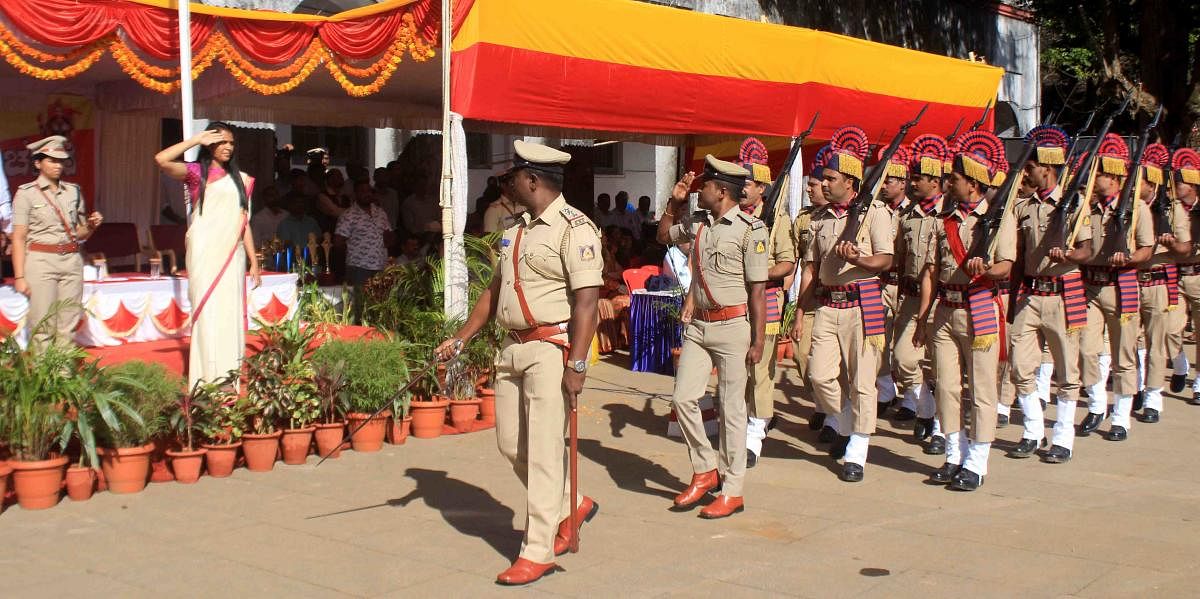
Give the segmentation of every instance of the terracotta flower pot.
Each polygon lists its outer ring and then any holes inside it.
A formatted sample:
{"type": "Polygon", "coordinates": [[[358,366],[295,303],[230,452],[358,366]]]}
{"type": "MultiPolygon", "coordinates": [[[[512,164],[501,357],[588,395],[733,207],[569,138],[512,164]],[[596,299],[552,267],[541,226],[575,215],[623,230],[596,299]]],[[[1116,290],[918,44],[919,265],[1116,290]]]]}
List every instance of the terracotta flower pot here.
{"type": "Polygon", "coordinates": [[[244,434],[242,439],[243,445],[243,453],[246,463],[246,468],[253,472],[266,472],[272,470],[279,452],[279,440],[281,436],[281,430],[265,434],[244,434]]]}
{"type": "Polygon", "coordinates": [[[33,510],[50,508],[57,504],[60,498],[59,494],[62,488],[65,469],[68,461],[66,456],[38,461],[28,461],[10,460],[9,465],[13,470],[11,476],[18,503],[24,509],[33,510]]]}
{"type": "Polygon", "coordinates": [[[155,483],[170,482],[174,480],[174,476],[168,465],[167,450],[169,445],[167,441],[157,439],[153,441],[154,449],[151,455],[150,462],[150,481],[155,483]]]}
{"type": "Polygon", "coordinates": [[[411,429],[412,436],[418,438],[435,438],[441,436],[445,419],[446,408],[450,402],[447,398],[435,396],[433,399],[425,401],[413,401],[410,405],[410,411],[412,420],[411,429]]]}
{"type": "Polygon", "coordinates": [[[6,460],[0,463],[0,512],[2,512],[4,508],[4,504],[9,485],[8,482],[12,469],[8,464],[6,460]]]}
{"type": "Polygon", "coordinates": [[[170,460],[170,465],[173,472],[174,480],[183,484],[191,484],[197,482],[201,475],[207,449],[201,448],[193,451],[179,450],[181,451],[168,450],[166,454],[170,460]]]}
{"type": "Polygon", "coordinates": [[[208,475],[215,478],[221,478],[230,476],[234,470],[239,450],[242,446],[242,441],[229,444],[203,444],[202,447],[207,450],[206,458],[208,475]]]}
{"type": "Polygon", "coordinates": [[[315,437],[318,450],[318,455],[323,458],[328,455],[331,458],[336,458],[340,456],[342,448],[339,444],[342,441],[345,430],[345,425],[341,422],[322,424],[316,424],[315,437]]]}
{"type": "Polygon", "coordinates": [[[481,388],[477,391],[480,401],[480,411],[481,421],[486,425],[495,425],[495,389],[481,388]]]}
{"type": "Polygon", "coordinates": [[[353,412],[346,414],[347,425],[353,433],[351,443],[353,450],[357,452],[376,452],[382,449],[384,438],[386,434],[387,422],[390,413],[386,410],[372,419],[370,414],[353,412]]]}
{"type": "Polygon", "coordinates": [[[477,398],[471,398],[460,400],[451,400],[450,407],[451,421],[455,429],[460,433],[467,433],[474,431],[474,425],[478,417],[480,408],[481,400],[477,398]]]}
{"type": "Polygon", "coordinates": [[[67,493],[72,501],[85,501],[91,498],[94,492],[96,484],[96,473],[94,469],[89,467],[84,467],[75,465],[68,468],[66,474],[66,487],[67,493]]]}
{"type": "Polygon", "coordinates": [[[280,443],[284,464],[299,465],[305,464],[313,438],[315,425],[300,429],[287,429],[283,431],[280,443]]]}
{"type": "Polygon", "coordinates": [[[677,373],[678,372],[681,353],[681,348],[672,348],[671,351],[671,356],[673,367],[673,371],[677,373]]]}
{"type": "Polygon", "coordinates": [[[389,425],[387,431],[387,442],[396,445],[404,445],[410,433],[411,428],[412,416],[406,416],[399,420],[394,417],[388,419],[389,425]]]}
{"type": "Polygon", "coordinates": [[[776,362],[781,361],[789,357],[791,346],[791,340],[787,338],[777,340],[776,349],[776,362]]]}
{"type": "Polygon", "coordinates": [[[97,450],[101,457],[101,464],[107,483],[109,492],[116,494],[127,494],[140,492],[144,489],[148,480],[150,465],[150,456],[155,446],[151,443],[140,447],[116,448],[101,448],[97,450]]]}

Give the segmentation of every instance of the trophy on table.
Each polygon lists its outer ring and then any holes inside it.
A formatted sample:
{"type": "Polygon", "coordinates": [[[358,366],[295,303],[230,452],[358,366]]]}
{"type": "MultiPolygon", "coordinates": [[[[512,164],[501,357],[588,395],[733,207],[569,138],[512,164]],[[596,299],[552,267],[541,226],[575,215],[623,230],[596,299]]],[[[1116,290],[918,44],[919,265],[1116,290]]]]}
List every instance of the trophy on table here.
{"type": "Polygon", "coordinates": [[[322,264],[323,268],[318,276],[319,284],[328,286],[334,284],[334,276],[331,270],[331,259],[333,246],[331,233],[325,232],[323,235],[323,240],[320,247],[323,251],[322,258],[322,264]]]}

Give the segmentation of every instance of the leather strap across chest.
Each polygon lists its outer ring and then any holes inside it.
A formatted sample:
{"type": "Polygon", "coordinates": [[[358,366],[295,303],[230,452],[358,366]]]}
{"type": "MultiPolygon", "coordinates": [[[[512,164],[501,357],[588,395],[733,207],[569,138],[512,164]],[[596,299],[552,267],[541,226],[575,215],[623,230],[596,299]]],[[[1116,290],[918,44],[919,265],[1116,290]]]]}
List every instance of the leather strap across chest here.
{"type": "Polygon", "coordinates": [[[519,272],[520,246],[523,235],[525,230],[525,226],[520,226],[515,237],[512,254],[513,270],[514,291],[524,319],[526,323],[529,327],[534,327],[537,323],[525,298],[519,272]]]}
{"type": "Polygon", "coordinates": [[[76,243],[78,241],[73,229],[68,223],[67,220],[55,201],[44,189],[35,183],[41,193],[56,214],[68,237],[72,243],[76,243]]]}
{"type": "Polygon", "coordinates": [[[696,234],[692,252],[693,256],[692,262],[695,266],[696,279],[703,291],[710,306],[714,309],[718,309],[722,306],[715,301],[714,297],[706,282],[703,272],[701,256],[700,252],[701,238],[703,232],[705,228],[705,224],[701,223],[698,228],[696,234]]]}

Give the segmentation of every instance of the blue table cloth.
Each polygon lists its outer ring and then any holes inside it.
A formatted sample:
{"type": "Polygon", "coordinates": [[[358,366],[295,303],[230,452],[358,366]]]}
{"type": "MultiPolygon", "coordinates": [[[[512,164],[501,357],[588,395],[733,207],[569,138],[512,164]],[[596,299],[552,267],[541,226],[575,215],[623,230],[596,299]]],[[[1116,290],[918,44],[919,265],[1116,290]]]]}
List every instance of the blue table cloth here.
{"type": "Polygon", "coordinates": [[[682,306],[682,295],[669,292],[632,293],[629,308],[630,321],[629,325],[632,369],[637,372],[650,372],[673,375],[674,369],[671,357],[671,350],[682,346],[682,327],[678,319],[678,313],[682,306]]]}

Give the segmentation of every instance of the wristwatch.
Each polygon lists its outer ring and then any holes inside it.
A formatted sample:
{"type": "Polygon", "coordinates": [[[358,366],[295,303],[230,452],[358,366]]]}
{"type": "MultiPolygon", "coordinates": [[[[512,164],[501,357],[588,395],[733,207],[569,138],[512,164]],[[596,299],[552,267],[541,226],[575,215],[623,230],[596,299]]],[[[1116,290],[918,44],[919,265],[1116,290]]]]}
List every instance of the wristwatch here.
{"type": "Polygon", "coordinates": [[[588,362],[585,360],[577,360],[573,361],[568,361],[567,367],[578,373],[584,373],[588,368],[588,362]]]}

